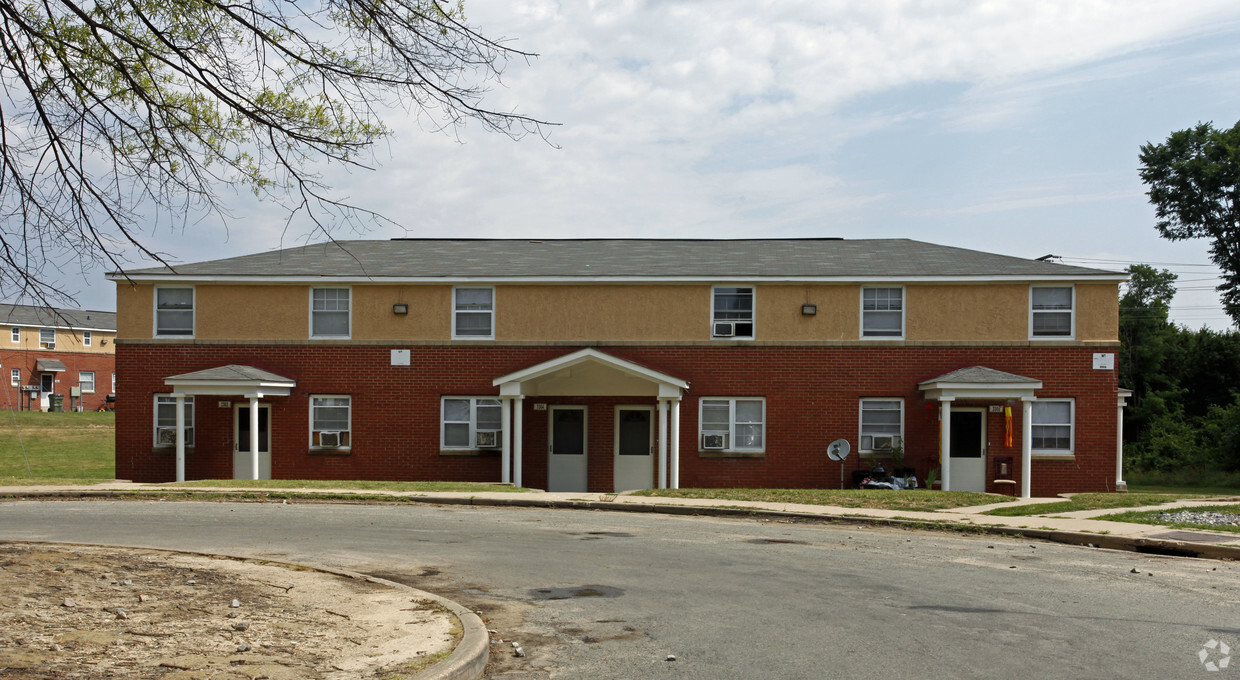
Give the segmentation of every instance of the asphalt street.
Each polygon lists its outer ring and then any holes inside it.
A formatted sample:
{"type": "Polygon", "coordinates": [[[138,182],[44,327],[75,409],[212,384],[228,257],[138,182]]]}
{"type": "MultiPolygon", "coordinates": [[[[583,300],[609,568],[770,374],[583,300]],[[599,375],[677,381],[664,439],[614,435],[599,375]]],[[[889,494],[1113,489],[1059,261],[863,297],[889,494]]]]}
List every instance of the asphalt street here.
{"type": "Polygon", "coordinates": [[[1220,678],[1240,673],[1240,664],[1210,673],[1199,655],[1217,666],[1224,658],[1212,639],[1240,652],[1240,569],[1236,563],[1138,554],[985,536],[741,519],[461,506],[158,502],[20,502],[0,503],[0,539],[60,541],[202,551],[330,566],[381,576],[444,595],[480,612],[504,642],[521,641],[527,658],[496,652],[489,678],[1220,678]]]}

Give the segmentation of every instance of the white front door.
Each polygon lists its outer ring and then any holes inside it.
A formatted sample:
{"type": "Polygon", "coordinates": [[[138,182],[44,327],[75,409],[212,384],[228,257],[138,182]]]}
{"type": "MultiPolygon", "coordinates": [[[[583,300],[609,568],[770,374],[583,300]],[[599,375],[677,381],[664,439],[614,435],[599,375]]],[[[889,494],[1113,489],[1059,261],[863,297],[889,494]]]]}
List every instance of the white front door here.
{"type": "Polygon", "coordinates": [[[586,439],[587,427],[586,406],[549,406],[549,419],[548,492],[587,492],[587,452],[586,439]]]}
{"type": "Polygon", "coordinates": [[[654,464],[653,448],[654,442],[652,423],[654,408],[649,406],[617,406],[615,413],[615,438],[614,483],[616,492],[637,489],[653,488],[654,464]]]}
{"type": "MultiPolygon", "coordinates": [[[[252,460],[250,450],[250,406],[238,404],[234,406],[234,460],[233,479],[252,479],[252,460]]],[[[270,406],[266,404],[258,404],[259,464],[259,479],[271,479],[270,426],[270,406]]]]}
{"type": "Polygon", "coordinates": [[[55,377],[55,373],[42,373],[40,377],[40,409],[44,411],[48,410],[50,404],[49,395],[54,392],[55,377]]]}
{"type": "Polygon", "coordinates": [[[985,472],[986,468],[985,444],[986,440],[986,410],[982,408],[965,408],[952,409],[951,416],[950,451],[950,486],[952,491],[963,491],[984,492],[986,488],[985,472]]]}

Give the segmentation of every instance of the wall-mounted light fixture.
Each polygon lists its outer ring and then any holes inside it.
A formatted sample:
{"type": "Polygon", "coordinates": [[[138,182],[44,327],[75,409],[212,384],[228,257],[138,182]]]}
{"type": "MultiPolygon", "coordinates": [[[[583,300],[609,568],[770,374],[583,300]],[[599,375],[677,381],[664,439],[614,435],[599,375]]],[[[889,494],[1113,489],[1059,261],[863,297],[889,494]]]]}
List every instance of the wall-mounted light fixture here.
{"type": "Polygon", "coordinates": [[[394,314],[403,315],[408,313],[408,305],[403,303],[398,303],[393,305],[393,310],[394,314]]]}
{"type": "Polygon", "coordinates": [[[816,315],[817,309],[816,304],[803,304],[801,310],[802,315],[810,316],[816,315]]]}

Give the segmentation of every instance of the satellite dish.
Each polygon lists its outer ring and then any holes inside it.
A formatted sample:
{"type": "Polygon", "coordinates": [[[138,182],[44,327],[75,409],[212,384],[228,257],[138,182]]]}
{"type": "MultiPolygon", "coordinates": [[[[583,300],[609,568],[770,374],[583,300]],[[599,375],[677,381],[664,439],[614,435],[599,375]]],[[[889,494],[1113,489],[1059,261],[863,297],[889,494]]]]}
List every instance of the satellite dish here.
{"type": "Polygon", "coordinates": [[[834,461],[843,461],[847,456],[850,451],[850,445],[846,439],[837,439],[829,444],[827,454],[830,459],[834,461]]]}

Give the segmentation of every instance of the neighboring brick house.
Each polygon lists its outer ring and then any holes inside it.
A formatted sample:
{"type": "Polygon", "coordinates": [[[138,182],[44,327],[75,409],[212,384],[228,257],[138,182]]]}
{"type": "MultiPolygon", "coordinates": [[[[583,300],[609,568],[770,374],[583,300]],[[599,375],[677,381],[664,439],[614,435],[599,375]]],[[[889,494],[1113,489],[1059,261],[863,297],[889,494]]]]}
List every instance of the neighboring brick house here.
{"type": "Polygon", "coordinates": [[[398,240],[331,243],[117,275],[119,396],[116,475],[146,482],[186,478],[275,478],[505,481],[552,490],[605,492],[642,487],[838,487],[852,484],[852,472],[891,459],[894,448],[923,481],[933,469],[946,489],[1036,494],[1114,490],[1122,477],[1117,453],[1123,392],[1117,387],[1118,287],[1124,274],[904,240],[398,240]],[[830,442],[843,438],[854,451],[840,463],[827,455],[830,442]]]}
{"type": "Polygon", "coordinates": [[[116,316],[113,312],[65,309],[0,303],[0,369],[3,382],[0,410],[47,410],[55,393],[63,396],[63,409],[97,410],[108,404],[107,397],[116,391],[115,358],[116,316]]]}

